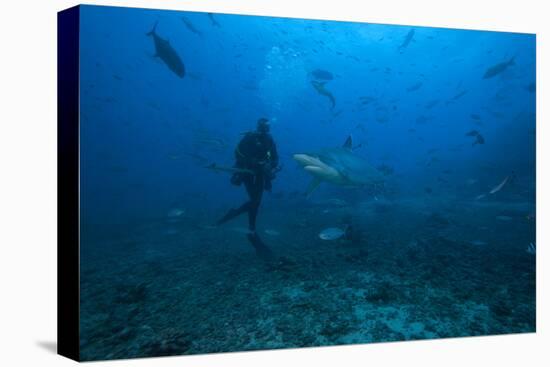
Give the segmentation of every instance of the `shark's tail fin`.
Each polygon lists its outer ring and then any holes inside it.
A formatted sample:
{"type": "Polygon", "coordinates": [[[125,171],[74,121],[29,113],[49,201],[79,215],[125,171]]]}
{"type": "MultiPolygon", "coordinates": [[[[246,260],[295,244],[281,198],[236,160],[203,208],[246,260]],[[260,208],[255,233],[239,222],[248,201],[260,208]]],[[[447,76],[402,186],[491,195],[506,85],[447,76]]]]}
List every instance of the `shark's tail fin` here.
{"type": "Polygon", "coordinates": [[[158,20],[157,20],[154,25],[151,31],[147,32],[146,35],[147,36],[152,36],[156,34],[156,28],[158,24],[158,20]]]}

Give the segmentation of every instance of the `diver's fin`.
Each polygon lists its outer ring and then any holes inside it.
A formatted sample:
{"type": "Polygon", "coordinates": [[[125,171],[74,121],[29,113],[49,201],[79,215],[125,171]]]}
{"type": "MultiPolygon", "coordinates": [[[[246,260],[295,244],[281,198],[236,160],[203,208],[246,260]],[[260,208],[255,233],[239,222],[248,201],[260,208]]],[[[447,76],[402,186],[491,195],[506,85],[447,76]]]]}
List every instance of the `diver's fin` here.
{"type": "Polygon", "coordinates": [[[255,249],[256,251],[257,256],[266,261],[271,260],[275,257],[274,256],[273,253],[269,247],[265,245],[265,244],[258,235],[258,234],[254,232],[255,233],[248,234],[247,237],[250,242],[255,249]]]}
{"type": "Polygon", "coordinates": [[[310,183],[306,191],[306,196],[308,196],[310,195],[317,189],[321,182],[321,180],[314,178],[310,183]]]}
{"type": "Polygon", "coordinates": [[[351,150],[352,150],[353,143],[352,139],[352,135],[350,134],[347,138],[343,146],[343,148],[345,148],[351,150]]]}

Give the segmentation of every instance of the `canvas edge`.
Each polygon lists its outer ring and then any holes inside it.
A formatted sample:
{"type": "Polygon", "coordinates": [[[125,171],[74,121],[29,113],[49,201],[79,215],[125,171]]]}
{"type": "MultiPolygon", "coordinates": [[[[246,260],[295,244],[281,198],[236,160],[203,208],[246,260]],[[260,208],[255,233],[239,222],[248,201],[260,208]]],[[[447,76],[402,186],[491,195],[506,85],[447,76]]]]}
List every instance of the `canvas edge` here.
{"type": "Polygon", "coordinates": [[[68,358],[80,361],[79,314],[79,156],[79,43],[80,7],[77,6],[58,12],[57,17],[58,30],[57,35],[57,81],[58,85],[57,96],[58,119],[57,128],[57,180],[57,203],[58,207],[57,216],[57,263],[57,353],[68,358]]]}

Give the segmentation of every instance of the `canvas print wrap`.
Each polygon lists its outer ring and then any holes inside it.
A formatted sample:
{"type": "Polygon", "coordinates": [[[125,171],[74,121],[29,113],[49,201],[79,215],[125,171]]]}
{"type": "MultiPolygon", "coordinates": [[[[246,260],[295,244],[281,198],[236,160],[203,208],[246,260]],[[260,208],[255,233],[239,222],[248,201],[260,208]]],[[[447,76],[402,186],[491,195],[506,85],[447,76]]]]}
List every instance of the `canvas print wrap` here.
{"type": "Polygon", "coordinates": [[[535,332],[535,119],[535,35],[527,34],[238,15],[81,6],[79,30],[80,78],[80,357],[91,360],[287,348],[535,332]]]}

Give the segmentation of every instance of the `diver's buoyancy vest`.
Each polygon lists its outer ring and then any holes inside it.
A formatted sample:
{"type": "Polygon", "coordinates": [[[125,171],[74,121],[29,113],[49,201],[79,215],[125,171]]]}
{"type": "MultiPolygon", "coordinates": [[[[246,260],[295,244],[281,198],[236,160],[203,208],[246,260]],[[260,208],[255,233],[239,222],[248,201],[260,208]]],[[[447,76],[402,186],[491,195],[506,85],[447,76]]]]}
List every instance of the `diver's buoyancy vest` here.
{"type": "Polygon", "coordinates": [[[235,156],[238,161],[247,161],[249,158],[256,162],[265,161],[270,161],[272,157],[272,151],[274,143],[270,135],[266,135],[264,139],[262,135],[255,132],[248,132],[243,138],[237,146],[235,150],[235,156]]]}

